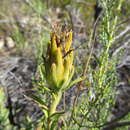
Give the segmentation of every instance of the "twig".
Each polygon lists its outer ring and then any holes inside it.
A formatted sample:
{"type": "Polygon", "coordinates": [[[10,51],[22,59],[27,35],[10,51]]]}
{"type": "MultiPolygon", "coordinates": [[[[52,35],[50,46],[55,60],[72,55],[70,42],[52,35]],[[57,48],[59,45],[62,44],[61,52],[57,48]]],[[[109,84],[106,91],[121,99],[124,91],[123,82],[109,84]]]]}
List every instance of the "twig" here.
{"type": "Polygon", "coordinates": [[[19,80],[17,76],[15,76],[15,74],[10,71],[8,73],[14,77],[18,82],[21,87],[23,86],[21,81],[19,80]]]}
{"type": "Polygon", "coordinates": [[[130,38],[128,41],[124,43],[125,44],[121,46],[114,51],[112,55],[115,56],[123,49],[127,48],[129,43],[130,43],[130,38]]]}
{"type": "Polygon", "coordinates": [[[120,120],[126,116],[130,111],[130,108],[128,108],[128,109],[121,114],[121,115],[114,119],[104,124],[103,125],[103,126],[108,125],[116,124],[114,123],[120,120]]]}
{"type": "Polygon", "coordinates": [[[17,22],[13,20],[9,20],[3,19],[5,20],[0,20],[0,24],[7,23],[15,23],[17,22]]]}
{"type": "Polygon", "coordinates": [[[129,126],[130,126],[130,121],[126,121],[128,122],[122,122],[114,123],[102,129],[103,130],[112,130],[118,127],[129,126]]]}
{"type": "Polygon", "coordinates": [[[115,37],[114,41],[117,40],[127,33],[129,30],[130,32],[130,26],[129,26],[117,36],[115,37]]]}
{"type": "Polygon", "coordinates": [[[127,19],[123,21],[118,24],[117,23],[117,27],[121,25],[130,21],[130,17],[128,18],[127,19]]]}

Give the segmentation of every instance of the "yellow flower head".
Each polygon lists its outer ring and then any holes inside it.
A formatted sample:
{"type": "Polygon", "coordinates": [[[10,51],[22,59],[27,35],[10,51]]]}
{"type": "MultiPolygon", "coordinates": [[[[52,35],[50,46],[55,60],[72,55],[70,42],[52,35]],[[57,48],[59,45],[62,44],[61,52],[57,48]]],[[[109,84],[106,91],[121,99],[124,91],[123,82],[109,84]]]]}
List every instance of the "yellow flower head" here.
{"type": "Polygon", "coordinates": [[[72,41],[72,31],[66,32],[61,32],[61,30],[59,34],[59,32],[52,32],[51,35],[51,39],[49,43],[48,44],[48,49],[47,54],[45,59],[45,63],[46,77],[47,83],[49,88],[55,91],[55,90],[64,89],[67,87],[70,81],[70,78],[72,78],[74,72],[73,61],[73,52],[71,47],[72,41]]]}

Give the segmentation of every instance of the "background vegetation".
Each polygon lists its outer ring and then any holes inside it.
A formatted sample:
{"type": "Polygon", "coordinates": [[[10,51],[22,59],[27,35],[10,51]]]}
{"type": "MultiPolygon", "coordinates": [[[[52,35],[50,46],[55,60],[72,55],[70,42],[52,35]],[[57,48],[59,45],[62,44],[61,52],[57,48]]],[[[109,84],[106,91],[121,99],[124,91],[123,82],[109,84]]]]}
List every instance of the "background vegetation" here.
{"type": "MultiPolygon", "coordinates": [[[[130,123],[129,113],[116,117],[112,113],[115,106],[117,92],[116,87],[119,82],[116,67],[120,62],[125,51],[123,45],[129,44],[129,30],[130,0],[54,0],[22,0],[24,1],[16,0],[0,0],[0,8],[0,57],[9,56],[16,56],[27,57],[36,61],[37,67],[37,74],[32,77],[32,81],[35,89],[35,94],[31,97],[26,96],[35,102],[43,111],[44,115],[35,122],[34,122],[28,117],[18,126],[12,124],[9,120],[9,110],[3,105],[7,97],[1,88],[0,92],[0,130],[13,130],[17,129],[26,130],[67,130],[110,130],[114,129],[119,130],[127,130],[130,123]],[[57,110],[49,116],[49,112],[56,96],[57,90],[50,89],[48,84],[50,83],[52,79],[49,79],[49,83],[46,75],[45,57],[47,61],[47,53],[48,43],[51,38],[51,32],[55,32],[59,36],[57,28],[61,26],[61,30],[67,34],[66,30],[72,30],[73,34],[73,41],[72,46],[74,54],[74,63],[75,72],[72,80],[77,79],[71,87],[64,90],[60,98],[61,102],[58,105],[57,110]],[[72,96],[65,96],[70,92],[72,96]]],[[[46,64],[49,65],[48,61],[46,64]]]]}

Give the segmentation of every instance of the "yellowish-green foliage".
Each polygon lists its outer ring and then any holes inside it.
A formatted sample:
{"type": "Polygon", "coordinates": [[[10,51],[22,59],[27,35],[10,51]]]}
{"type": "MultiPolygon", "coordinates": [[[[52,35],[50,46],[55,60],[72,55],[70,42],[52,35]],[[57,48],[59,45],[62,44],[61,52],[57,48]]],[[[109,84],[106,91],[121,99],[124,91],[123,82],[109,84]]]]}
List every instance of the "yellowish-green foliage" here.
{"type": "Polygon", "coordinates": [[[5,94],[2,88],[0,88],[0,129],[2,130],[3,129],[10,130],[12,127],[9,122],[8,116],[9,112],[8,109],[5,108],[5,100],[6,102],[5,94]]]}

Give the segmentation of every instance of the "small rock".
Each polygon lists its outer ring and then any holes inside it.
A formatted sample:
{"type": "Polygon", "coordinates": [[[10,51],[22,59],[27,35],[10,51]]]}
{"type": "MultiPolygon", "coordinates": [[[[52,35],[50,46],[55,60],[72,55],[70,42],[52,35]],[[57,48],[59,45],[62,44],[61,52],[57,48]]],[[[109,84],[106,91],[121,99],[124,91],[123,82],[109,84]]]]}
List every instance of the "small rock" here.
{"type": "Polygon", "coordinates": [[[5,42],[3,38],[0,38],[0,49],[3,49],[4,48],[4,44],[5,42]]]}
{"type": "Polygon", "coordinates": [[[16,45],[15,44],[12,38],[10,37],[6,37],[6,45],[8,49],[12,48],[16,45]]]}

